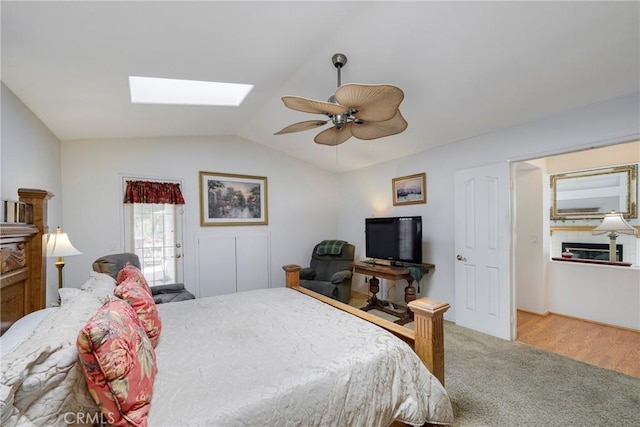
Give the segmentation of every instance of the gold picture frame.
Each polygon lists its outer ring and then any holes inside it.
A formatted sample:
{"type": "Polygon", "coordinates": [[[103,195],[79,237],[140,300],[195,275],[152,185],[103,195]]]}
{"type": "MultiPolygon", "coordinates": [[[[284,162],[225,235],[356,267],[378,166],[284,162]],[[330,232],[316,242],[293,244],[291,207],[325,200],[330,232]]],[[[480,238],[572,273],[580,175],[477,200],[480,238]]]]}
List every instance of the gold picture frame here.
{"type": "Polygon", "coordinates": [[[426,172],[417,174],[400,177],[392,179],[392,184],[393,206],[417,204],[424,204],[427,202],[426,187],[426,172]]]}
{"type": "Polygon", "coordinates": [[[267,177],[247,175],[199,171],[200,199],[200,226],[207,226],[268,225],[268,208],[267,177]]]}

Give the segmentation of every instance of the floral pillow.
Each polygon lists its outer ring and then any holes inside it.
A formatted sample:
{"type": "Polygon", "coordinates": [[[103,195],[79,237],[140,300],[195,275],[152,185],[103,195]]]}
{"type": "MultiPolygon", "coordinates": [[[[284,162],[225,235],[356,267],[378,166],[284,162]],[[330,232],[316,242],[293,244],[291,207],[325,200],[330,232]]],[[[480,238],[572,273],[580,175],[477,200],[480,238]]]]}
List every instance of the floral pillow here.
{"type": "Polygon", "coordinates": [[[117,286],[114,291],[115,295],[128,303],[132,307],[139,317],[147,335],[155,349],[160,335],[161,327],[161,323],[155,302],[151,296],[139,286],[135,279],[129,277],[117,286]]]}
{"type": "Polygon", "coordinates": [[[118,272],[116,280],[118,284],[123,282],[129,278],[133,278],[138,284],[140,286],[147,291],[149,295],[153,295],[152,294],[151,290],[142,272],[134,265],[128,262],[127,262],[123,268],[118,272]]]}
{"type": "Polygon", "coordinates": [[[111,297],[82,328],[77,337],[77,350],[90,394],[99,406],[104,417],[110,425],[146,427],[155,376],[157,372],[155,353],[151,344],[137,315],[129,304],[122,300],[111,297]]]}

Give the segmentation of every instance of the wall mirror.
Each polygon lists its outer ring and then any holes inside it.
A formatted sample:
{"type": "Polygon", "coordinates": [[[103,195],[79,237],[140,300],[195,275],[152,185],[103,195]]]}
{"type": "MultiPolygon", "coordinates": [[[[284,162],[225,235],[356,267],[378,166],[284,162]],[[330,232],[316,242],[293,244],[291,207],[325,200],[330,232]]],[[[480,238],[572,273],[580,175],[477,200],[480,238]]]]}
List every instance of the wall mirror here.
{"type": "Polygon", "coordinates": [[[551,220],[562,220],[603,218],[605,214],[615,211],[622,213],[625,218],[637,218],[637,198],[638,164],[551,175],[550,179],[551,193],[551,220]]]}

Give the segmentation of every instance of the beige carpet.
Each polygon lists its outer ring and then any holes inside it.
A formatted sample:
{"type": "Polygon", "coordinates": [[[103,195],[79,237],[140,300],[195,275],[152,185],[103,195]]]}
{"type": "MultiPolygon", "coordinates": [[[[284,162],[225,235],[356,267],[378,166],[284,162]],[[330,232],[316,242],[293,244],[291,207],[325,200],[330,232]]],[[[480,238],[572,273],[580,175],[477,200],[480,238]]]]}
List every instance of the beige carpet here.
{"type": "MultiPolygon", "coordinates": [[[[640,425],[640,379],[584,363],[519,342],[510,342],[458,326],[445,320],[445,374],[446,388],[453,404],[456,427],[563,427],[567,426],[612,427],[635,427],[640,425]]],[[[359,307],[366,305],[366,297],[354,298],[350,304],[359,307]]],[[[369,312],[393,321],[398,318],[376,310],[369,312]]]]}

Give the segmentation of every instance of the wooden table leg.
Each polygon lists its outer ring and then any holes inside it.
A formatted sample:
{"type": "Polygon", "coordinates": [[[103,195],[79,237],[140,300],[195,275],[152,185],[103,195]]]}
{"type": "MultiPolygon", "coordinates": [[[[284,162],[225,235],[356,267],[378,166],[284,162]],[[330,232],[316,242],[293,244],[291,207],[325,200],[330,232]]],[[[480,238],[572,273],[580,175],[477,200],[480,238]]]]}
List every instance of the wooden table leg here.
{"type": "Polygon", "coordinates": [[[377,294],[380,290],[379,283],[379,279],[373,276],[369,280],[369,290],[372,295],[369,299],[367,305],[361,308],[362,310],[366,311],[374,309],[383,309],[385,308],[390,304],[386,301],[378,299],[377,294]]]}

